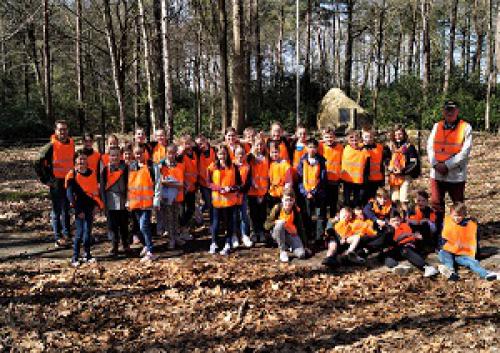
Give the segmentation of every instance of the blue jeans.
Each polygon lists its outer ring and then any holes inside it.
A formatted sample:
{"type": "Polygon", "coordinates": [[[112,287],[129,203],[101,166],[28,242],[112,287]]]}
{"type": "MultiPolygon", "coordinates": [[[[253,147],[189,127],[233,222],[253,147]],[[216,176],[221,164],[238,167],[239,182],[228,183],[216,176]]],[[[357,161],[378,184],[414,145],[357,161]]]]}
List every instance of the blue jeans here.
{"type": "Polygon", "coordinates": [[[79,258],[80,248],[80,244],[83,240],[84,255],[87,259],[91,257],[90,251],[91,243],[91,236],[93,217],[93,208],[83,210],[84,217],[80,219],[79,214],[75,214],[76,233],[73,244],[73,259],[76,260],[79,258]]]}
{"type": "Polygon", "coordinates": [[[455,263],[462,266],[467,267],[472,271],[477,274],[482,278],[485,278],[489,271],[482,267],[478,261],[468,256],[458,256],[444,250],[440,250],[438,254],[439,260],[447,267],[453,271],[455,271],[455,263]]]}
{"type": "Polygon", "coordinates": [[[152,253],[153,251],[152,235],[151,228],[151,220],[152,210],[134,210],[133,215],[139,224],[140,233],[139,236],[142,244],[146,246],[147,250],[152,253]]]}
{"type": "Polygon", "coordinates": [[[52,202],[51,219],[51,223],[55,239],[57,241],[62,233],[65,237],[69,237],[70,233],[70,222],[69,203],[66,196],[66,190],[62,185],[58,185],[57,189],[52,187],[50,189],[50,197],[52,202]]]}
{"type": "Polygon", "coordinates": [[[250,220],[248,214],[248,205],[247,196],[244,194],[242,204],[237,206],[234,215],[234,219],[233,232],[236,232],[237,229],[240,228],[241,235],[250,236],[250,220]]]}
{"type": "Polygon", "coordinates": [[[233,232],[234,216],[236,206],[220,208],[213,207],[213,217],[211,227],[212,244],[217,242],[217,235],[219,231],[219,221],[222,220],[225,222],[226,228],[226,232],[225,243],[230,246],[232,245],[231,240],[233,232]]]}

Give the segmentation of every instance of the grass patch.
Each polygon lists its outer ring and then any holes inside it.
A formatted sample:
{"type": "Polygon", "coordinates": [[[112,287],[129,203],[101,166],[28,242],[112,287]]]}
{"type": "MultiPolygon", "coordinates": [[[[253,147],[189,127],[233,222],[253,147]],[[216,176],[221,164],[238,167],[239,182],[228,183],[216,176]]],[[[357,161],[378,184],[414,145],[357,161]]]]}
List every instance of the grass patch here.
{"type": "Polygon", "coordinates": [[[39,191],[4,191],[0,192],[0,202],[8,202],[25,201],[37,198],[44,198],[48,197],[48,195],[46,191],[41,190],[39,191]]]}

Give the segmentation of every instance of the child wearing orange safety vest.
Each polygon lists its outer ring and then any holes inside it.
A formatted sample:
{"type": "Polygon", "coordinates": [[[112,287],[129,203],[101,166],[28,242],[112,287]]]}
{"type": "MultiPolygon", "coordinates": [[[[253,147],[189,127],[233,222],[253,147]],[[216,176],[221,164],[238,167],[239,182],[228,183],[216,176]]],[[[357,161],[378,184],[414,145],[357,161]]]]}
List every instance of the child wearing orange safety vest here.
{"type": "Polygon", "coordinates": [[[238,140],[237,132],[235,128],[231,127],[228,127],[225,132],[224,138],[225,140],[225,145],[227,146],[229,154],[231,160],[234,160],[236,147],[239,145],[238,140]]]}
{"type": "Polygon", "coordinates": [[[244,137],[240,142],[244,149],[246,154],[250,153],[252,148],[253,141],[256,135],[256,130],[252,127],[246,127],[243,132],[243,137],[244,137]]]}
{"type": "Polygon", "coordinates": [[[424,190],[420,190],[416,192],[415,205],[407,211],[407,218],[408,222],[414,231],[417,231],[423,235],[422,243],[426,251],[432,252],[438,247],[437,241],[436,214],[433,209],[429,205],[429,194],[424,190]]]}
{"type": "Polygon", "coordinates": [[[184,245],[184,241],[180,237],[180,229],[179,218],[180,212],[184,198],[184,188],[185,168],[183,163],[177,160],[177,146],[172,144],[168,146],[165,152],[165,158],[160,161],[155,167],[155,195],[153,203],[158,215],[162,215],[157,220],[157,233],[162,234],[165,238],[169,238],[169,249],[175,249],[176,245],[180,246],[184,245]]]}
{"type": "Polygon", "coordinates": [[[302,157],[306,154],[307,150],[307,144],[308,136],[306,126],[300,125],[296,127],[295,138],[291,144],[292,158],[292,164],[295,174],[299,163],[302,157]]]}
{"type": "Polygon", "coordinates": [[[325,193],[326,172],[325,159],[317,153],[318,145],[318,141],[311,137],[307,142],[307,153],[301,159],[298,165],[297,170],[299,190],[304,200],[304,217],[306,232],[308,235],[313,234],[313,224],[312,217],[316,214],[316,229],[315,240],[318,246],[323,236],[324,228],[326,220],[325,193]]]}
{"type": "Polygon", "coordinates": [[[437,275],[438,271],[432,266],[426,263],[426,262],[418,250],[417,242],[422,239],[422,234],[413,231],[408,223],[404,222],[398,210],[392,210],[390,215],[389,222],[391,229],[391,236],[389,240],[389,249],[386,253],[385,264],[390,268],[396,268],[399,259],[406,259],[415,267],[424,272],[424,277],[431,277],[437,275]]]}
{"type": "Polygon", "coordinates": [[[287,187],[284,191],[281,203],[275,204],[266,220],[265,225],[266,230],[272,231],[272,238],[278,243],[280,261],[285,263],[289,261],[287,250],[290,249],[296,257],[300,259],[305,258],[306,252],[304,245],[305,238],[300,209],[296,206],[295,199],[295,195],[291,187],[287,187]]]}
{"type": "Polygon", "coordinates": [[[155,141],[150,142],[151,153],[152,155],[151,160],[152,158],[153,163],[157,164],[165,158],[166,154],[167,145],[168,145],[166,133],[164,129],[157,129],[155,132],[155,141]]]}
{"type": "Polygon", "coordinates": [[[389,176],[389,182],[392,200],[401,202],[401,203],[406,210],[409,200],[409,192],[411,185],[413,179],[417,178],[420,174],[420,159],[417,150],[414,145],[409,142],[405,128],[401,125],[397,125],[392,133],[391,140],[389,147],[391,151],[391,158],[388,166],[389,176]]]}
{"type": "Polygon", "coordinates": [[[67,192],[67,197],[71,207],[75,209],[75,218],[76,232],[73,244],[73,254],[71,264],[76,267],[80,265],[79,255],[80,251],[80,244],[83,240],[84,253],[83,262],[96,262],[91,253],[91,233],[94,214],[97,209],[103,209],[104,205],[99,195],[99,187],[96,173],[88,167],[87,156],[84,150],[78,150],[75,154],[75,168],[69,171],[65,179],[65,184],[67,192]]]}
{"type": "Polygon", "coordinates": [[[366,218],[372,220],[377,231],[385,231],[387,227],[391,211],[395,208],[395,204],[391,201],[390,196],[388,191],[380,187],[376,192],[375,198],[370,200],[363,209],[363,212],[366,218]]]}
{"type": "Polygon", "coordinates": [[[144,157],[146,161],[147,161],[151,160],[152,156],[152,150],[151,145],[148,141],[148,137],[144,128],[140,127],[135,128],[134,137],[134,144],[138,144],[143,148],[144,152],[144,157]]]}
{"type": "Polygon", "coordinates": [[[194,150],[195,146],[191,136],[185,135],[181,138],[180,143],[181,147],[178,149],[179,161],[183,163],[185,168],[184,179],[184,198],[183,207],[180,224],[181,226],[181,239],[185,241],[193,240],[192,236],[189,232],[189,224],[195,212],[196,194],[198,175],[198,157],[194,150]]]}
{"type": "Polygon", "coordinates": [[[83,152],[87,155],[87,159],[88,167],[96,174],[99,182],[101,166],[101,154],[93,148],[94,140],[94,135],[90,133],[83,133],[83,152]]]}
{"type": "MultiPolygon", "coordinates": [[[[106,153],[101,154],[101,164],[104,166],[108,165],[110,161],[109,154],[110,149],[114,147],[120,148],[119,147],[119,141],[118,137],[114,134],[112,134],[108,136],[107,140],[107,144],[106,148],[108,152],[106,153]]],[[[120,159],[122,159],[122,156],[120,152],[120,159]]]]}
{"type": "Polygon", "coordinates": [[[362,131],[362,135],[363,149],[368,153],[369,157],[368,161],[369,167],[368,179],[367,179],[362,188],[361,195],[362,203],[365,204],[369,200],[375,197],[375,194],[378,188],[383,187],[385,183],[385,163],[390,157],[390,152],[388,148],[375,141],[375,131],[371,128],[364,128],[362,131]]]}
{"type": "Polygon", "coordinates": [[[237,234],[239,228],[241,236],[243,245],[248,248],[253,246],[250,236],[250,220],[248,214],[248,199],[247,194],[251,186],[250,167],[248,163],[247,164],[245,149],[240,144],[235,151],[235,158],[232,163],[237,167],[240,175],[241,183],[241,187],[238,193],[238,200],[235,213],[233,229],[232,246],[236,249],[239,245],[239,240],[237,234]]]}
{"type": "Polygon", "coordinates": [[[290,146],[289,141],[284,134],[282,126],[280,122],[275,121],[271,125],[270,133],[270,137],[267,141],[267,146],[269,149],[269,144],[274,141],[274,142],[278,143],[280,151],[280,155],[281,159],[291,162],[290,146]]]}
{"type": "Polygon", "coordinates": [[[238,193],[241,187],[241,180],[238,167],[233,164],[230,158],[227,146],[223,145],[218,147],[216,160],[209,168],[209,184],[212,191],[212,197],[213,215],[211,227],[212,242],[208,253],[215,254],[218,248],[217,240],[217,236],[219,229],[219,221],[225,222],[226,234],[224,243],[224,247],[220,254],[226,256],[231,252],[235,209],[238,203],[239,196],[238,193]]]}
{"type": "Polygon", "coordinates": [[[326,201],[329,211],[330,218],[334,218],[337,212],[337,208],[339,191],[339,185],[341,178],[341,170],[342,156],[344,147],[335,141],[335,131],[331,128],[326,128],[322,131],[323,135],[323,139],[319,144],[318,153],[324,157],[326,166],[327,178],[325,186],[326,196],[326,201]]]}
{"type": "Polygon", "coordinates": [[[108,151],[108,163],[104,165],[101,171],[100,184],[100,192],[105,208],[107,219],[107,223],[108,233],[112,242],[112,247],[110,251],[111,256],[118,256],[118,246],[120,237],[124,251],[127,256],[130,252],[130,243],[128,227],[128,213],[126,209],[127,189],[128,173],[126,164],[120,160],[121,152],[119,147],[113,146],[108,151]]]}
{"type": "Polygon", "coordinates": [[[327,253],[322,263],[327,266],[334,266],[344,259],[348,260],[353,263],[360,264],[364,263],[366,261],[357,255],[356,251],[365,232],[365,228],[355,227],[352,209],[348,207],[345,207],[340,210],[338,217],[337,217],[328,221],[325,233],[327,246],[327,253]]]}
{"type": "Polygon", "coordinates": [[[358,131],[352,130],[347,133],[347,140],[348,144],[343,149],[341,165],[341,178],[343,185],[343,200],[344,206],[354,207],[364,205],[361,195],[362,189],[364,185],[368,180],[369,174],[369,153],[363,149],[360,144],[360,137],[358,131]]]}
{"type": "Polygon", "coordinates": [[[360,207],[356,207],[353,212],[354,212],[354,218],[352,222],[352,229],[355,234],[360,234],[361,238],[357,253],[360,257],[366,258],[370,254],[379,252],[379,253],[383,251],[386,244],[386,238],[383,232],[377,232],[374,226],[374,222],[370,219],[366,218],[362,208],[360,207]]]}
{"type": "Polygon", "coordinates": [[[213,210],[212,211],[211,191],[208,185],[208,167],[215,161],[216,157],[216,153],[215,149],[211,146],[209,140],[203,135],[199,135],[195,140],[197,148],[196,149],[198,156],[198,182],[199,188],[203,202],[203,204],[200,210],[200,216],[203,212],[208,211],[209,213],[209,221],[211,222],[213,210]]]}
{"type": "Polygon", "coordinates": [[[140,240],[144,246],[140,255],[143,257],[141,261],[150,261],[154,260],[158,257],[153,254],[153,245],[151,225],[151,219],[153,206],[155,174],[153,164],[150,160],[146,160],[146,155],[143,145],[137,144],[133,147],[134,159],[128,166],[128,183],[127,204],[129,210],[138,223],[140,232],[140,240]]]}
{"type": "Polygon", "coordinates": [[[498,273],[489,271],[482,267],[479,261],[475,259],[477,252],[477,223],[467,216],[467,211],[466,206],[460,202],[455,204],[451,208],[450,215],[445,216],[441,237],[441,249],[438,254],[439,260],[443,263],[439,267],[439,272],[449,280],[458,280],[459,276],[455,270],[456,265],[467,267],[482,278],[489,280],[498,280],[499,276],[498,273]]]}
{"type": "Polygon", "coordinates": [[[269,161],[266,155],[266,145],[264,140],[260,138],[255,138],[252,151],[248,156],[248,161],[250,168],[250,187],[248,191],[248,204],[250,217],[252,224],[255,239],[253,240],[256,242],[262,242],[266,241],[263,227],[267,214],[267,204],[266,195],[269,189],[269,161]]]}
{"type": "Polygon", "coordinates": [[[280,203],[283,196],[284,189],[287,187],[293,187],[293,172],[290,164],[288,161],[281,159],[279,151],[279,144],[275,142],[271,142],[269,145],[269,155],[270,159],[269,172],[269,199],[268,197],[269,208],[272,209],[275,205],[280,203]]]}

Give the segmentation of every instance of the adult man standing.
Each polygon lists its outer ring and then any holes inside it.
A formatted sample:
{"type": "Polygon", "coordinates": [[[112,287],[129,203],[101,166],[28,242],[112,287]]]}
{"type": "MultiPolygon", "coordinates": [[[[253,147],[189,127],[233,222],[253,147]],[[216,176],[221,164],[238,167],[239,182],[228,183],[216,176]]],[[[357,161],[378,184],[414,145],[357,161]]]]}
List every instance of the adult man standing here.
{"type": "Polygon", "coordinates": [[[58,120],[55,124],[55,133],[51,137],[51,141],[43,147],[35,164],[36,172],[41,182],[50,187],[50,196],[52,203],[51,221],[56,243],[56,247],[65,246],[70,234],[70,225],[69,208],[64,181],[67,174],[74,166],[75,143],[68,135],[68,126],[66,121],[62,120],[58,120]]]}
{"type": "Polygon", "coordinates": [[[441,231],[445,208],[445,195],[447,192],[454,203],[464,201],[464,194],[469,156],[472,146],[472,129],[470,124],[458,118],[459,110],[455,101],[447,101],[444,105],[443,113],[444,119],[434,125],[427,143],[427,153],[431,167],[430,171],[431,189],[431,204],[436,212],[438,230],[441,231]]]}

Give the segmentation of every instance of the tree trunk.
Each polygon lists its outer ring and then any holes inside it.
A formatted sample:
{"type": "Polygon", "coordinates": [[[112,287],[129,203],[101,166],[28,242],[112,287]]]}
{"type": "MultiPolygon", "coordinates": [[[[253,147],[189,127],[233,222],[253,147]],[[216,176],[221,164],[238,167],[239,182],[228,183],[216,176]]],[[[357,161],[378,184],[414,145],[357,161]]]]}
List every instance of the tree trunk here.
{"type": "Polygon", "coordinates": [[[260,28],[259,5],[259,0],[253,0],[253,17],[254,29],[255,47],[256,79],[257,99],[257,116],[260,116],[262,105],[263,107],[263,95],[262,72],[262,58],[261,47],[260,28]]]}
{"type": "MultiPolygon", "coordinates": [[[[465,76],[468,80],[470,74],[470,70],[471,48],[471,21],[470,16],[466,16],[465,20],[466,20],[467,35],[466,40],[466,51],[465,72],[465,76]]],[[[470,2],[467,2],[467,13],[470,13],[471,9],[471,7],[470,2]]]]}
{"type": "Polygon", "coordinates": [[[76,50],[75,54],[76,58],[76,64],[77,98],[77,115],[79,123],[80,133],[81,135],[84,131],[85,127],[85,123],[84,96],[83,68],[82,62],[81,45],[82,19],[82,5],[81,0],[76,0],[76,50]]]}
{"type": "MultiPolygon", "coordinates": [[[[137,15],[134,20],[135,24],[134,28],[135,40],[135,49],[133,54],[134,70],[134,130],[140,125],[139,122],[141,113],[140,112],[140,108],[141,102],[140,97],[141,93],[140,84],[140,61],[141,39],[139,19],[137,15]]],[[[153,134],[154,134],[155,128],[154,122],[152,123],[153,134]]]]}
{"type": "Polygon", "coordinates": [[[166,116],[165,121],[165,129],[169,141],[173,140],[174,129],[173,112],[173,96],[172,79],[170,71],[170,58],[168,18],[168,0],[162,0],[161,5],[161,10],[162,24],[161,28],[162,32],[163,67],[164,73],[165,101],[165,112],[166,116]]]}
{"type": "Polygon", "coordinates": [[[220,80],[221,102],[221,127],[223,132],[227,129],[229,122],[229,85],[228,62],[227,30],[227,23],[226,0],[217,0],[218,6],[218,42],[220,61],[220,80]]]}
{"type": "Polygon", "coordinates": [[[496,67],[499,68],[500,68],[500,11],[497,10],[496,25],[495,44],[496,44],[495,48],[496,58],[496,67]]]}
{"type": "Polygon", "coordinates": [[[347,0],[347,23],[346,44],[345,55],[344,76],[343,83],[345,93],[349,98],[351,94],[351,87],[352,65],[353,43],[353,9],[355,1],[353,0],[347,0]]]}
{"type": "Polygon", "coordinates": [[[43,29],[44,67],[44,94],[45,112],[46,118],[49,123],[54,123],[52,108],[52,95],[51,72],[51,61],[50,50],[49,27],[49,16],[50,12],[49,5],[49,0],[44,0],[44,22],[43,29]]]}
{"type": "Polygon", "coordinates": [[[479,79],[481,74],[481,65],[482,49],[485,35],[484,30],[483,19],[481,15],[479,14],[480,10],[480,0],[475,0],[474,2],[473,15],[475,30],[477,38],[476,45],[476,50],[473,58],[472,67],[472,74],[479,79]]]}
{"type": "Polygon", "coordinates": [[[0,102],[2,103],[2,107],[6,105],[7,90],[7,86],[5,81],[7,76],[7,69],[6,65],[7,59],[5,44],[5,32],[4,21],[2,17],[0,20],[0,60],[2,64],[2,74],[0,82],[2,91],[1,92],[0,102]]]}
{"type": "Polygon", "coordinates": [[[337,43],[336,36],[336,13],[335,9],[332,9],[331,28],[332,34],[331,32],[332,39],[331,50],[332,48],[331,57],[331,83],[332,87],[337,87],[338,83],[338,78],[336,74],[336,65],[337,67],[336,58],[336,47],[337,43]]]}
{"type": "Polygon", "coordinates": [[[276,82],[279,83],[275,86],[277,86],[281,92],[283,81],[284,74],[283,65],[283,51],[284,29],[284,24],[285,20],[284,11],[284,6],[282,3],[280,7],[279,34],[277,46],[276,60],[277,72],[276,82]]]}
{"type": "Polygon", "coordinates": [[[146,78],[148,101],[150,114],[150,118],[153,129],[153,133],[159,125],[158,124],[155,106],[154,101],[154,97],[153,88],[154,84],[151,70],[152,66],[151,57],[150,42],[148,32],[149,34],[149,29],[146,24],[144,7],[143,0],[138,0],[138,4],[140,17],[140,28],[142,33],[142,37],[144,52],[144,67],[146,78]]]}
{"type": "Polygon", "coordinates": [[[373,96],[372,109],[373,107],[374,120],[376,120],[378,112],[378,96],[380,89],[381,80],[382,72],[382,68],[386,66],[384,64],[382,61],[382,48],[384,44],[384,32],[385,10],[386,1],[382,0],[382,6],[379,11],[378,28],[377,53],[377,57],[376,61],[377,67],[377,74],[374,93],[373,96]]]}
{"type": "MultiPolygon", "coordinates": [[[[162,24],[161,13],[161,0],[153,0],[153,5],[154,25],[152,33],[153,33],[153,43],[154,54],[152,50],[150,57],[154,60],[155,66],[156,87],[157,93],[155,99],[158,114],[157,118],[159,121],[159,126],[164,126],[166,118],[165,111],[165,89],[163,63],[163,57],[162,32],[161,28],[162,24]]],[[[152,70],[150,74],[154,74],[152,70]]]]}
{"type": "Polygon", "coordinates": [[[486,97],[485,120],[485,130],[488,131],[490,130],[491,104],[491,97],[492,87],[495,83],[494,68],[494,46],[493,19],[493,7],[492,0],[488,0],[488,29],[487,33],[488,37],[488,55],[487,88],[486,97]]]}
{"type": "Polygon", "coordinates": [[[248,124],[250,110],[251,76],[251,60],[253,48],[251,41],[251,39],[255,31],[254,29],[253,16],[253,0],[242,0],[242,14],[241,16],[242,20],[240,24],[241,42],[242,57],[244,65],[244,76],[243,85],[244,97],[243,101],[244,121],[244,125],[248,124]]]}
{"type": "Polygon", "coordinates": [[[450,76],[452,75],[454,64],[454,57],[453,59],[455,44],[455,34],[458,4],[458,0],[453,0],[451,9],[450,18],[449,46],[445,69],[444,81],[443,90],[443,94],[446,95],[448,91],[450,76]]]}
{"type": "Polygon", "coordinates": [[[423,41],[423,78],[422,85],[424,101],[427,101],[428,88],[430,81],[431,75],[431,71],[430,52],[431,52],[430,39],[429,17],[430,11],[430,0],[422,0],[422,19],[423,41]]]}
{"type": "Polygon", "coordinates": [[[416,37],[417,15],[417,5],[415,1],[412,1],[411,5],[413,14],[412,17],[411,30],[409,38],[408,46],[407,69],[408,74],[412,74],[414,73],[414,69],[413,65],[414,61],[414,57],[415,49],[414,51],[416,37]]]}
{"type": "Polygon", "coordinates": [[[196,53],[194,61],[194,84],[195,106],[196,121],[195,124],[195,133],[198,134],[201,132],[202,109],[201,108],[201,70],[202,50],[201,46],[202,40],[202,25],[200,20],[196,34],[196,53]]]}
{"type": "Polygon", "coordinates": [[[312,12],[312,0],[307,0],[307,8],[305,22],[306,20],[306,46],[305,44],[306,50],[305,56],[304,75],[303,79],[304,81],[304,85],[303,89],[304,93],[304,98],[306,105],[309,99],[309,95],[311,78],[311,34],[312,12]]]}
{"type": "Polygon", "coordinates": [[[125,113],[124,90],[123,83],[121,79],[123,77],[120,72],[121,68],[120,67],[117,48],[115,35],[111,15],[110,0],[103,0],[104,8],[103,14],[105,23],[105,28],[109,51],[111,62],[115,92],[117,99],[119,110],[119,116],[121,132],[125,134],[125,119],[126,113],[125,113]]]}
{"type": "Polygon", "coordinates": [[[363,80],[358,92],[357,102],[358,104],[362,101],[361,100],[363,97],[366,86],[368,82],[371,64],[372,62],[373,51],[375,46],[374,45],[370,45],[369,53],[368,54],[366,58],[366,61],[363,74],[363,80]]]}
{"type": "Polygon", "coordinates": [[[233,55],[232,68],[233,78],[232,86],[233,90],[232,97],[232,125],[238,132],[242,131],[244,123],[244,108],[243,104],[244,94],[244,61],[242,47],[243,33],[241,33],[241,27],[243,19],[243,7],[242,0],[232,0],[233,18],[233,55]]]}

